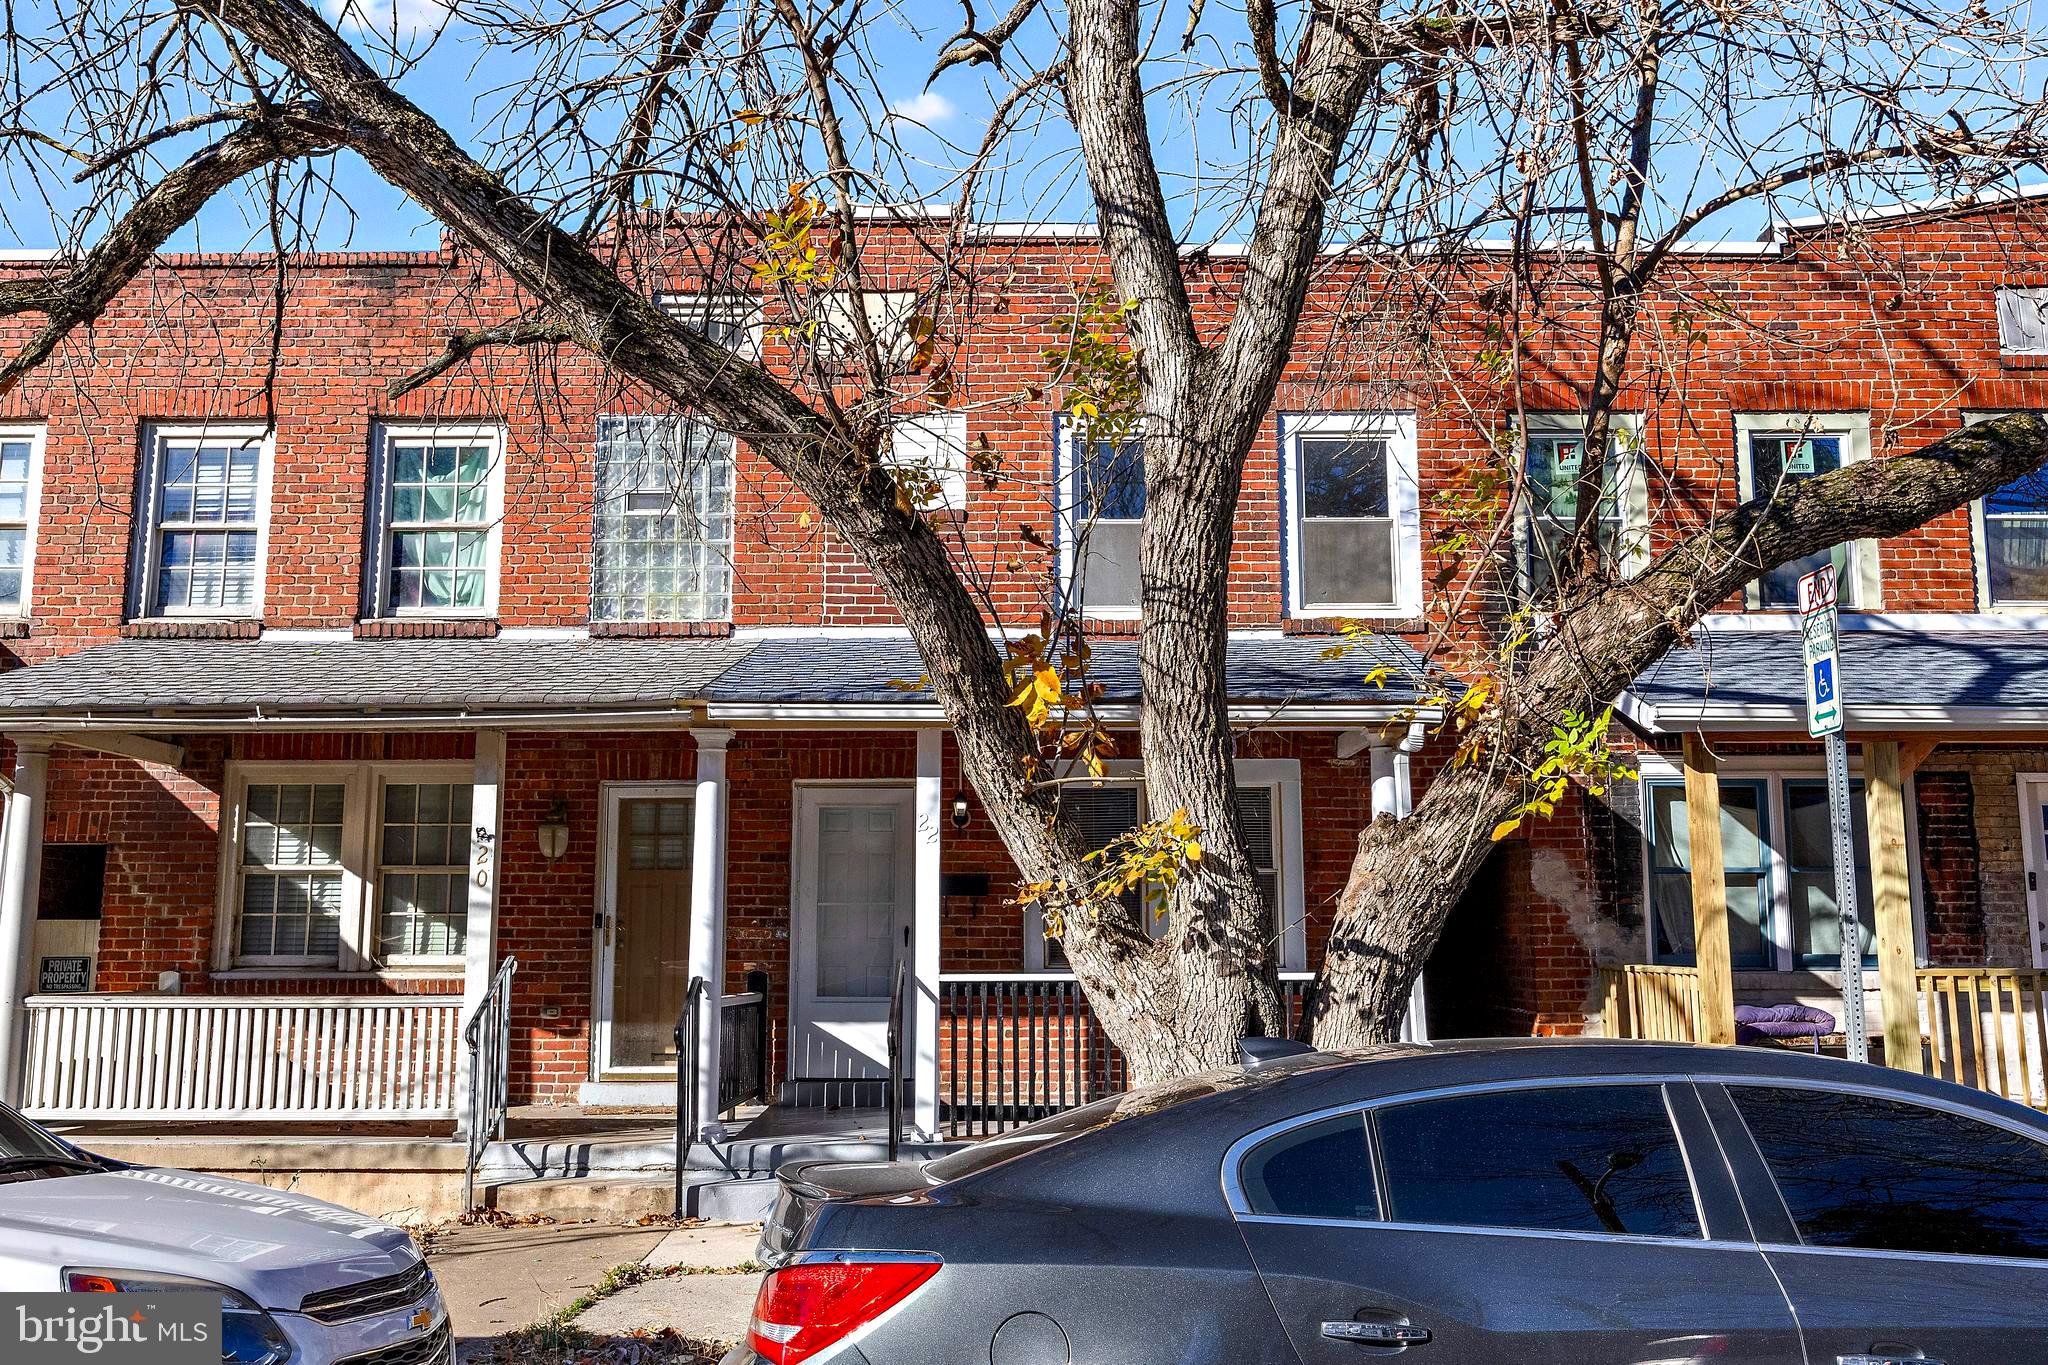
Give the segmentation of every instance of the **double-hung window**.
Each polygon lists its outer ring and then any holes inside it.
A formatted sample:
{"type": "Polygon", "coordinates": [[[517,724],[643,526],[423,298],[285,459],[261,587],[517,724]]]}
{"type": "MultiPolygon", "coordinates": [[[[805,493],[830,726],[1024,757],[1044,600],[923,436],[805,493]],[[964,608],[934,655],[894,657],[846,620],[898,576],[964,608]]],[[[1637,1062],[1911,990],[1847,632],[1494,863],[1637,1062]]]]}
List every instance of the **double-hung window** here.
{"type": "MultiPolygon", "coordinates": [[[[1732,966],[1760,970],[1831,970],[1839,964],[1841,933],[1826,780],[1818,772],[1724,769],[1719,780],[1723,853],[1732,966]]],[[[1651,960],[1688,965],[1695,960],[1690,877],[1691,851],[1683,782],[1675,777],[1647,774],[1644,779],[1648,929],[1651,960]]],[[[1874,910],[1862,781],[1851,782],[1857,906],[1866,968],[1875,968],[1874,910]]]]}
{"type": "MultiPolygon", "coordinates": [[[[1291,760],[1239,760],[1236,765],[1234,794],[1250,860],[1274,930],[1282,971],[1306,968],[1306,942],[1299,834],[1301,815],[1299,765],[1291,760]]],[[[1125,774],[1133,765],[1115,761],[1108,779],[1098,784],[1063,783],[1061,802],[1075,821],[1089,852],[1108,847],[1148,820],[1169,813],[1152,810],[1143,780],[1125,774]]],[[[1126,893],[1125,901],[1156,937],[1164,932],[1163,903],[1147,886],[1126,893]]],[[[1030,925],[1026,956],[1027,969],[1063,965],[1056,943],[1044,939],[1041,925],[1030,925]]]]}
{"type": "Polygon", "coordinates": [[[41,428],[0,428],[0,618],[26,614],[29,605],[36,525],[43,432],[41,428]]]}
{"type": "MultiPolygon", "coordinates": [[[[1574,536],[1585,457],[1585,440],[1577,425],[1554,424],[1536,423],[1525,440],[1528,500],[1524,522],[1524,592],[1533,598],[1548,593],[1574,536]]],[[[1609,452],[1601,470],[1601,496],[1594,523],[1602,558],[1624,572],[1634,572],[1646,558],[1647,496],[1632,425],[1615,418],[1609,452]]]]}
{"type": "MultiPolygon", "coordinates": [[[[1777,494],[1804,480],[1830,473],[1850,463],[1869,457],[1869,426],[1866,414],[1820,414],[1774,413],[1738,415],[1735,420],[1738,445],[1740,496],[1745,500],[1777,494]]],[[[1748,588],[1749,606],[1764,609],[1797,609],[1799,579],[1829,562],[1837,569],[1839,602],[1845,609],[1872,610],[1878,607],[1876,541],[1859,541],[1841,545],[1771,569],[1748,588]]]]}
{"type": "MultiPolygon", "coordinates": [[[[1986,495],[1975,506],[1980,604],[1987,609],[2048,609],[2048,473],[2036,470],[1986,495]]],[[[1966,425],[2002,415],[1989,412],[1965,413],[1966,425]]]]}
{"type": "Polygon", "coordinates": [[[734,444],[731,438],[692,416],[604,416],[598,422],[596,531],[593,556],[592,619],[599,622],[663,622],[720,621],[730,618],[733,526],[734,444]]]}
{"type": "Polygon", "coordinates": [[[388,427],[380,429],[374,504],[379,510],[371,616],[486,617],[496,610],[503,467],[503,434],[495,427],[388,427]]]}
{"type": "Polygon", "coordinates": [[[464,952],[475,843],[471,764],[250,763],[231,767],[223,832],[222,932],[217,936],[216,968],[359,971],[384,968],[446,970],[459,966],[464,952]]]}
{"type": "Polygon", "coordinates": [[[1291,414],[1280,418],[1283,472],[1288,515],[1285,531],[1288,611],[1295,616],[1415,616],[1423,609],[1415,420],[1412,414],[1291,414]]]}
{"type": "Polygon", "coordinates": [[[1140,612],[1140,546],[1146,498],[1143,440],[1135,437],[1119,443],[1093,439],[1065,418],[1059,423],[1063,473],[1067,491],[1062,529],[1062,559],[1069,600],[1090,615],[1133,618],[1140,612]]]}
{"type": "Polygon", "coordinates": [[[138,616],[240,618],[261,616],[272,445],[261,428],[165,425],[148,428],[138,503],[148,514],[138,518],[132,610],[138,616]]]}

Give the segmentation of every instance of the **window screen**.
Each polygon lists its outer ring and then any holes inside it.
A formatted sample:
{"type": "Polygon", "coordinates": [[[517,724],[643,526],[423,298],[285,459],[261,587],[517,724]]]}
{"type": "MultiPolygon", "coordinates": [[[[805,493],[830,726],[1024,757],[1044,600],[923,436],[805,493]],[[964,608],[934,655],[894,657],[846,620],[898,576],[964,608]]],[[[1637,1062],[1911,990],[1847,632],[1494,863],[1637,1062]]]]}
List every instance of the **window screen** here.
{"type": "Polygon", "coordinates": [[[1303,435],[1296,441],[1302,484],[1300,547],[1303,604],[1308,607],[1389,604],[1396,598],[1394,561],[1395,529],[1389,502],[1389,441],[1383,436],[1303,435]]]}
{"type": "Polygon", "coordinates": [[[1734,1087],[1731,1094],[1760,1149],[1803,1241],[1808,1245],[1910,1252],[2048,1258],[2048,1147],[2003,1128],[1916,1104],[1863,1095],[1774,1087],[1734,1087]]]}
{"type": "Polygon", "coordinates": [[[1674,1237],[1698,1237],[1700,1226],[1688,1174],[1658,1085],[1614,1085],[1490,1092],[1401,1105],[1381,1111],[1377,1118],[1392,1218],[1404,1223],[1674,1237]]]}
{"type": "Polygon", "coordinates": [[[1136,608],[1140,603],[1139,555],[1146,496],[1142,441],[1117,443],[1077,440],[1073,522],[1075,537],[1073,596],[1087,609],[1136,608]]]}
{"type": "Polygon", "coordinates": [[[1248,1209],[1254,1214],[1354,1220],[1378,1219],[1379,1213],[1365,1123],[1362,1114],[1350,1113],[1281,1133],[1252,1149],[1239,1166],[1239,1181],[1248,1209]]]}

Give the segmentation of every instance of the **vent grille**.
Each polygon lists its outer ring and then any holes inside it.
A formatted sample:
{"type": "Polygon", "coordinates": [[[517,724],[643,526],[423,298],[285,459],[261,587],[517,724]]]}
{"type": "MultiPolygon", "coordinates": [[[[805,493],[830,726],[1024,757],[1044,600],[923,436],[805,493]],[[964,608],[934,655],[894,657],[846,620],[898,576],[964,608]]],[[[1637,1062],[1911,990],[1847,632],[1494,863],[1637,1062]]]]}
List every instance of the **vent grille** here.
{"type": "Polygon", "coordinates": [[[302,1301],[300,1312],[325,1324],[341,1323],[408,1306],[424,1296],[432,1286],[432,1275],[423,1259],[407,1270],[393,1275],[307,1295],[302,1301]]]}

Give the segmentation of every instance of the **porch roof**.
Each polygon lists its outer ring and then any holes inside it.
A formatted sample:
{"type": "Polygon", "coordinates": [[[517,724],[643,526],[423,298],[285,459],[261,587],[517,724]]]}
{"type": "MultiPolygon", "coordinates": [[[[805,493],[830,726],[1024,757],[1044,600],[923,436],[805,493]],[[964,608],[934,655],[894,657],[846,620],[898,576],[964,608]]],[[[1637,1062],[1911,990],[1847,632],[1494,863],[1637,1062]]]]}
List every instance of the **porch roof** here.
{"type": "MultiPolygon", "coordinates": [[[[757,705],[934,706],[915,645],[906,637],[868,638],[814,637],[765,639],[713,681],[706,695],[712,713],[757,705]]],[[[1418,701],[1431,676],[1422,655],[1399,637],[1376,635],[1361,638],[1339,659],[1323,657],[1334,641],[1327,637],[1234,637],[1227,642],[1226,685],[1231,701],[1266,705],[1410,707],[1418,701]],[[1366,675],[1382,665],[1389,670],[1382,686],[1366,683],[1366,675]]],[[[1103,688],[1102,702],[1111,706],[1135,704],[1141,695],[1136,640],[1113,639],[1096,642],[1089,677],[1103,688]]]]}
{"type": "Polygon", "coordinates": [[[699,702],[713,677],[747,652],[747,644],[725,640],[627,639],[287,639],[232,641],[135,639],[112,642],[0,674],[0,721],[188,720],[197,717],[228,721],[383,716],[417,722],[540,713],[668,712],[699,702]]]}
{"type": "MultiPolygon", "coordinates": [[[[1839,686],[1849,728],[1911,729],[1915,728],[2048,729],[2048,636],[2033,630],[1928,630],[1854,629],[1846,622],[1840,636],[1839,686]]],[[[1805,685],[1801,635],[1796,629],[1701,630],[1690,647],[1675,649],[1635,679],[1618,704],[1625,715],[1651,731],[1670,733],[1703,730],[1805,730],[1805,685]]]]}

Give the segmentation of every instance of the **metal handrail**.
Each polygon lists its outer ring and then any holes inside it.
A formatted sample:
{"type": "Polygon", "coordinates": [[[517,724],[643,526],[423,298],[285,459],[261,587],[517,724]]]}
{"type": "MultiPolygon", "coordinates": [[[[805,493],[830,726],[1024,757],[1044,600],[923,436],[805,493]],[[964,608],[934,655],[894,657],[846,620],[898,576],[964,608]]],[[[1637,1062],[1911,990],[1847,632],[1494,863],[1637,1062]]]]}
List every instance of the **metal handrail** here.
{"type": "Polygon", "coordinates": [[[486,993],[464,1025],[463,1036],[469,1059],[469,1105],[467,1113],[467,1157],[465,1167],[464,1204],[466,1211],[475,1209],[475,1180],[480,1158],[492,1140],[504,1137],[509,1091],[510,986],[518,965],[515,957],[507,956],[499,966],[486,993]]]}
{"type": "Polygon", "coordinates": [[[891,994],[887,1029],[888,1071],[887,1109],[888,1120],[887,1159],[891,1162],[898,1161],[902,1128],[902,1043],[905,979],[905,963],[899,959],[896,965],[891,994]]]}
{"type": "Polygon", "coordinates": [[[696,1081],[700,1061],[702,1004],[708,994],[708,981],[701,975],[692,977],[673,1034],[678,1054],[674,1194],[674,1215],[679,1219],[684,1216],[686,1162],[699,1129],[698,1101],[696,1081]]]}

